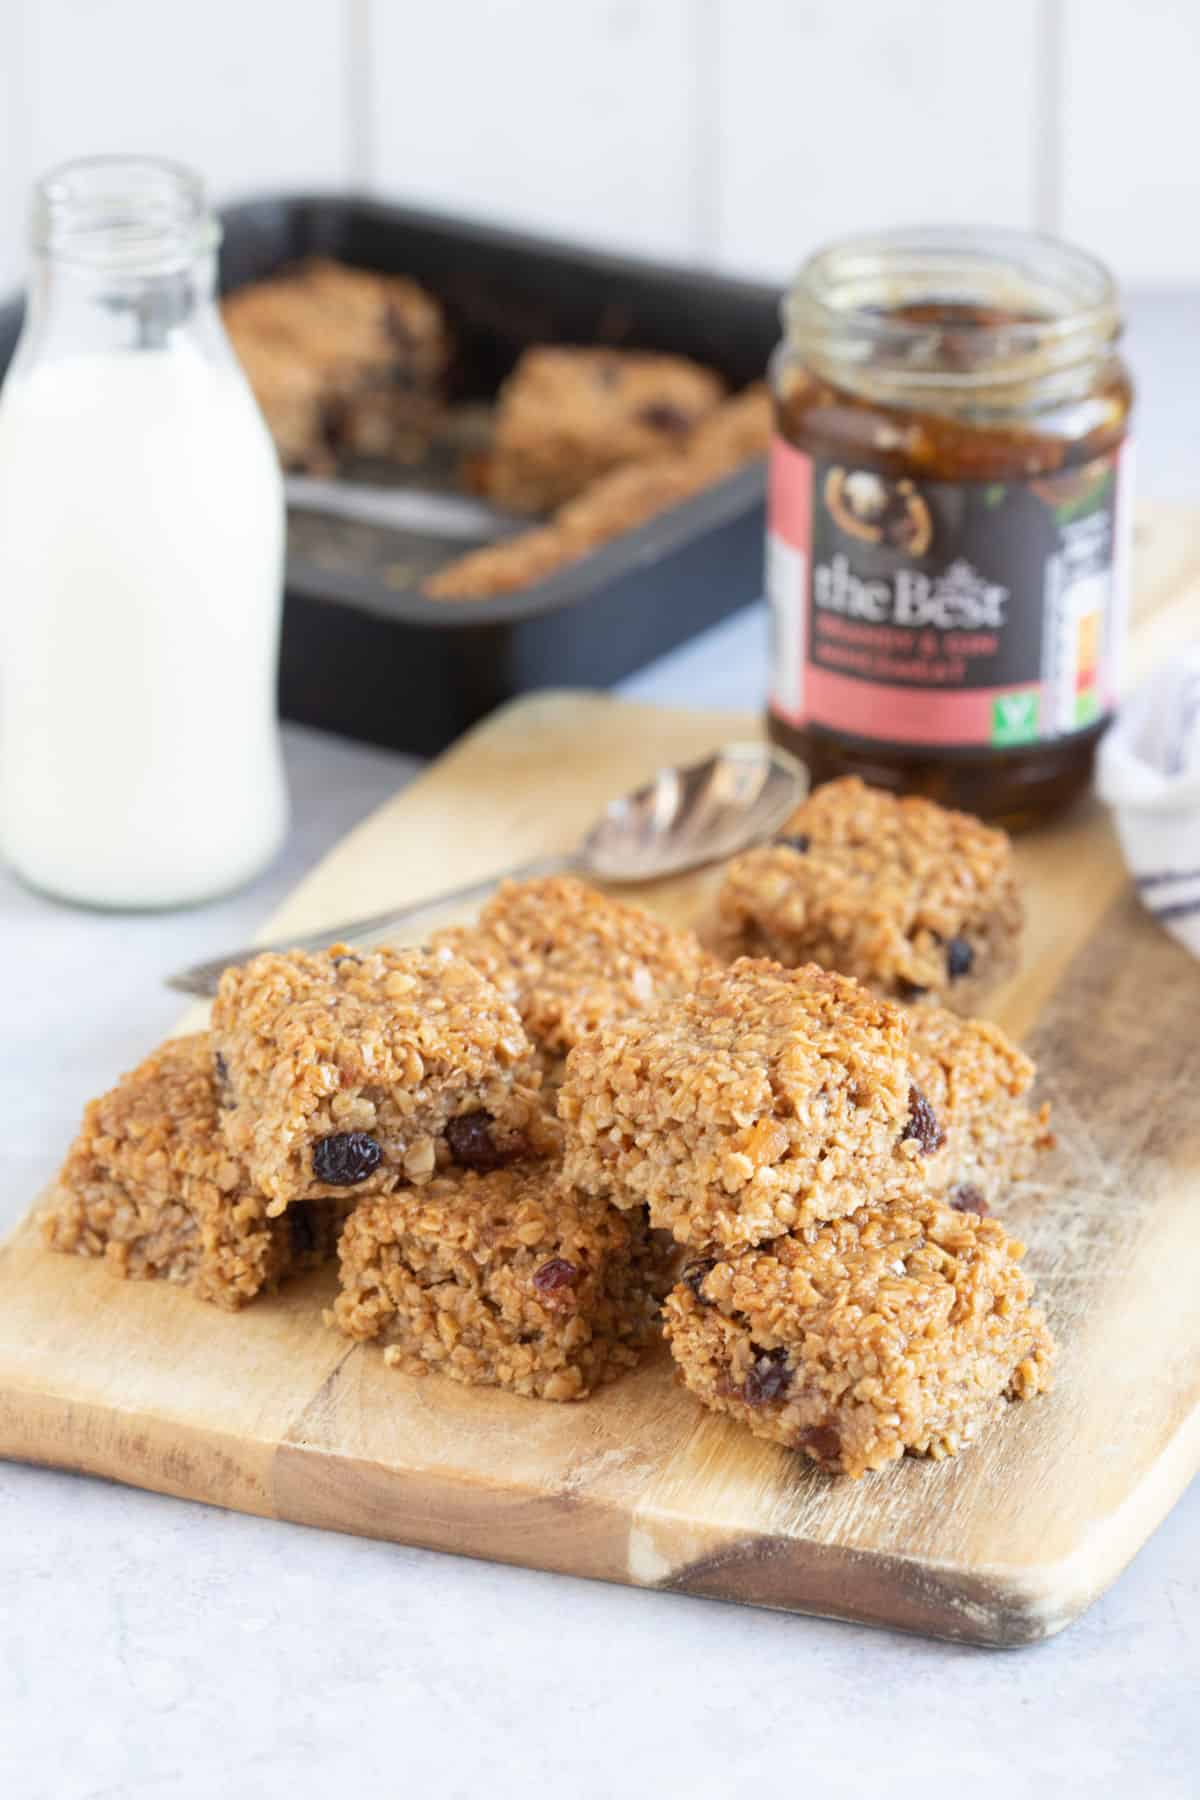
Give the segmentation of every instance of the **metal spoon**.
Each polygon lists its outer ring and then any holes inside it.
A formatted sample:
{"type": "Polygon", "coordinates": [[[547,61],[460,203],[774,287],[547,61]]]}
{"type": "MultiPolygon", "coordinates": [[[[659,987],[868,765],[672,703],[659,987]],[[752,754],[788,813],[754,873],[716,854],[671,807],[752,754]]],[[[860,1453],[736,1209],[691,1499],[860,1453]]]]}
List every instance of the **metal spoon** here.
{"type": "Polygon", "coordinates": [[[214,995],[223,969],[246,963],[264,950],[319,950],[335,942],[361,943],[381,938],[428,912],[441,912],[487,896],[503,879],[523,879],[560,871],[588,875],[609,883],[638,883],[677,874],[737,853],[777,831],[805,795],[808,775],[802,764],[782,750],[767,744],[734,742],[693,765],[660,769],[648,783],[610,803],[573,852],[533,861],[448,892],[369,917],[341,923],[275,944],[242,947],[167,977],[168,987],[202,997],[214,995]]]}

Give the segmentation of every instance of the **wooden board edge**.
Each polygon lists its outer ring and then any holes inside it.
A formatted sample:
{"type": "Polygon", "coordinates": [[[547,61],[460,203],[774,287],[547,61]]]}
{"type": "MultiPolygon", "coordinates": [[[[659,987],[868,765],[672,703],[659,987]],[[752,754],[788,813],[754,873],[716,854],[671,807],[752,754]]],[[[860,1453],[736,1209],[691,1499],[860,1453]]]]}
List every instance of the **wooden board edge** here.
{"type": "Polygon", "coordinates": [[[502,1486],[474,1476],[433,1478],[413,1508],[412,1484],[421,1478],[295,1443],[281,1445],[273,1471],[273,1512],[294,1522],[549,1572],[885,1628],[993,1649],[1028,1648],[1072,1625],[1117,1579],[1170,1510],[1200,1466],[1200,1410],[1198,1406],[1120,1509],[1093,1537],[1056,1562],[968,1571],[950,1564],[931,1567],[913,1559],[709,1526],[682,1561],[668,1546],[698,1535],[695,1522],[644,1509],[635,1513],[566,1486],[556,1490],[502,1486]]]}
{"type": "Polygon", "coordinates": [[[1027,1648],[1067,1628],[1107,1590],[1169,1511],[1200,1464],[1200,1408],[1196,1409],[1122,1508],[1089,1540],[1056,1563],[973,1570],[764,1534],[751,1535],[646,1511],[634,1512],[576,1489],[502,1485],[477,1476],[403,1472],[299,1442],[256,1446],[262,1462],[247,1458],[245,1440],[223,1439],[164,1415],[141,1415],[113,1437],[111,1410],[44,1391],[11,1386],[0,1390],[0,1457],[114,1480],[171,1497],[401,1545],[641,1588],[895,1630],[991,1649],[1027,1648]]]}
{"type": "Polygon", "coordinates": [[[836,1619],[990,1647],[1032,1643],[1069,1623],[1094,1595],[1085,1596],[1073,1611],[1046,1605],[1042,1587],[998,1576],[979,1580],[951,1567],[932,1574],[906,1559],[680,1521],[669,1514],[636,1513],[567,1485],[551,1489],[489,1482],[485,1477],[402,1471],[293,1440],[247,1447],[246,1441],[195,1429],[167,1414],[141,1411],[113,1430],[113,1409],[36,1386],[10,1383],[0,1389],[0,1458],[107,1479],[172,1498],[421,1549],[655,1591],[836,1619]]]}
{"type": "Polygon", "coordinates": [[[918,1564],[898,1558],[684,1522],[690,1552],[684,1562],[659,1550],[667,1533],[649,1529],[650,1521],[606,1499],[575,1490],[520,1487],[469,1474],[423,1480],[419,1473],[393,1471],[360,1459],[294,1443],[281,1446],[273,1474],[274,1516],[317,1528],[554,1574],[807,1616],[816,1616],[995,1648],[1035,1641],[1048,1634],[1041,1614],[1030,1616],[1020,1592],[950,1571],[932,1583],[918,1564]]]}
{"type": "Polygon", "coordinates": [[[265,1517],[274,1517],[268,1471],[277,1446],[191,1426],[180,1419],[132,1411],[123,1417],[110,1406],[72,1398],[56,1392],[10,1381],[0,1387],[0,1459],[92,1476],[172,1497],[265,1517]]]}

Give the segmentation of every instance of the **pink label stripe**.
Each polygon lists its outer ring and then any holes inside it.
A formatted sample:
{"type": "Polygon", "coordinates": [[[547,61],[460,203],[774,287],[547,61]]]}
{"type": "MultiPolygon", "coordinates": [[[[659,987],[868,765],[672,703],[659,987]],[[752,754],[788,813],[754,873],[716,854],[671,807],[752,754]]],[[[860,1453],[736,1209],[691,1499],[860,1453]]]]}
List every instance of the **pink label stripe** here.
{"type": "Polygon", "coordinates": [[[768,512],[771,530],[795,548],[808,552],[811,546],[812,528],[812,460],[777,435],[773,441],[769,469],[769,489],[768,512]]]}
{"type": "Polygon", "coordinates": [[[949,692],[929,691],[856,680],[809,664],[805,672],[802,723],[809,723],[870,739],[926,745],[987,744],[992,741],[993,702],[1000,697],[1042,692],[1040,683],[949,692]]]}

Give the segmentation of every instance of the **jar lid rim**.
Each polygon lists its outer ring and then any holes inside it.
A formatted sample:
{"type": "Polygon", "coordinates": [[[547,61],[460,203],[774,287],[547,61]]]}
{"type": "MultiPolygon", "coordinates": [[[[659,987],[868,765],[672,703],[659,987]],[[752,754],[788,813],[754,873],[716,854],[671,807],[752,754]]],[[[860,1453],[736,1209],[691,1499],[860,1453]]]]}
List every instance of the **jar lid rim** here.
{"type": "Polygon", "coordinates": [[[903,227],[836,240],[809,256],[780,304],[785,340],[807,358],[832,367],[856,368],[870,363],[876,381],[916,384],[930,392],[985,389],[1080,365],[1107,351],[1120,335],[1122,322],[1114,278],[1099,258],[1049,235],[1003,227],[903,227]],[[1001,316],[992,319],[904,318],[901,307],[938,301],[994,308],[1001,316]],[[956,352],[939,361],[938,350],[948,345],[956,352]]]}
{"type": "MultiPolygon", "coordinates": [[[[951,279],[1030,286],[1044,295],[1057,291],[1062,304],[1035,320],[1042,337],[1076,329],[1082,321],[1117,312],[1117,287],[1111,272],[1097,256],[1050,234],[1000,225],[903,225],[889,229],[832,239],[804,260],[783,298],[784,323],[797,308],[824,314],[835,324],[869,324],[881,337],[910,338],[928,333],[928,322],[911,322],[882,311],[867,313],[864,302],[837,302],[838,290],[907,285],[927,290],[927,298],[942,297],[929,289],[940,273],[951,279]],[[1077,292],[1064,292],[1072,283],[1077,292]]],[[[956,331],[1014,331],[1015,321],[1004,324],[955,324],[956,331]]]]}

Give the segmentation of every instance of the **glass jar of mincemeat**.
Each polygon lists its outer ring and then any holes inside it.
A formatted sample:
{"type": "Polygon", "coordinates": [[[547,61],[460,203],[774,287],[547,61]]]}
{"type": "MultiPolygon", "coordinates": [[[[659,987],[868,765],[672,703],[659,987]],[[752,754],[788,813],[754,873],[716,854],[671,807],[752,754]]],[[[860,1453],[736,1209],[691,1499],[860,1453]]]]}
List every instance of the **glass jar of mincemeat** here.
{"type": "Polygon", "coordinates": [[[770,477],[768,575],[772,614],[771,735],[808,763],[814,783],[850,773],[894,791],[916,792],[1017,828],[1046,818],[1073,800],[1090,781],[1095,746],[1114,708],[1128,583],[1130,378],[1117,349],[1121,320],[1113,279],[1091,256],[1047,238],[1009,231],[906,230],[835,244],[806,263],[783,305],[784,337],[772,365],[777,427],[770,477]]]}

